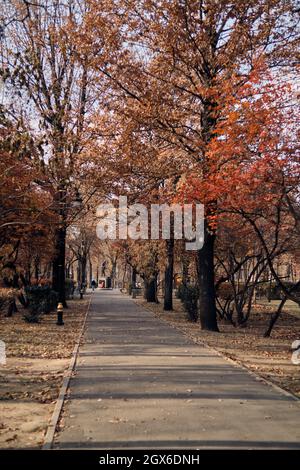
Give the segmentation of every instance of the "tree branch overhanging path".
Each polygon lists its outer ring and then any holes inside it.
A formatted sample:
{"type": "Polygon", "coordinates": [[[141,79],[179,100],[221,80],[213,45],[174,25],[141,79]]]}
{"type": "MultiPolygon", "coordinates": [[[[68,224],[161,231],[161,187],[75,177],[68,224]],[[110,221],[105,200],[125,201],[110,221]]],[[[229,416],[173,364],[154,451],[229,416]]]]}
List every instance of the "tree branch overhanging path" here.
{"type": "MultiPolygon", "coordinates": [[[[0,317],[18,351],[27,353],[18,324],[19,320],[43,342],[47,351],[54,347],[45,333],[49,321],[69,342],[68,303],[72,308],[95,290],[84,343],[80,350],[77,373],[71,384],[71,401],[66,406],[67,427],[58,435],[58,444],[65,447],[122,446],[146,446],[147,440],[156,446],[299,448],[298,406],[289,396],[262,383],[201,345],[221,344],[218,350],[300,397],[299,365],[291,361],[291,347],[296,355],[300,336],[300,189],[299,104],[300,15],[298,0],[4,0],[0,20],[0,317]],[[177,215],[202,204],[203,210],[203,247],[189,251],[184,220],[178,225],[177,215]],[[160,206],[153,237],[151,205],[160,206]],[[128,238],[118,224],[126,214],[128,238]],[[131,207],[119,210],[120,197],[131,207]]],[[[195,209],[192,224],[198,228],[195,209]]]]}

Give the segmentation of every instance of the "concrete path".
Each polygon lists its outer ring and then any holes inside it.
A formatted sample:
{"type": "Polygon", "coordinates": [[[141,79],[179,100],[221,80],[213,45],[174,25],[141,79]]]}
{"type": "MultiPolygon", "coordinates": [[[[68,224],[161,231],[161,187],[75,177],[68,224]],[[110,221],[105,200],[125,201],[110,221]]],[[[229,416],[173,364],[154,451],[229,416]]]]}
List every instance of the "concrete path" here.
{"type": "Polygon", "coordinates": [[[94,295],[88,320],[84,343],[80,348],[75,377],[71,379],[70,396],[64,411],[64,427],[56,438],[55,448],[134,449],[168,448],[172,449],[231,448],[280,448],[285,449],[300,448],[300,409],[299,402],[259,381],[244,370],[234,366],[224,359],[205,348],[192,343],[179,332],[158,319],[151,312],[142,309],[126,296],[116,291],[97,291],[94,295]]]}

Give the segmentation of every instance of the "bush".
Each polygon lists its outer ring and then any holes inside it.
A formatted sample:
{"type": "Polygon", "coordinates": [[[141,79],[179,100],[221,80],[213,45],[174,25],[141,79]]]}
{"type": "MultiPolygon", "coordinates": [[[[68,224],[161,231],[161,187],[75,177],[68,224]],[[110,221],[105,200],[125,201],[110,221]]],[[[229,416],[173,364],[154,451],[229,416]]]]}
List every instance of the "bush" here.
{"type": "MultiPolygon", "coordinates": [[[[258,284],[257,289],[257,295],[260,297],[265,297],[269,299],[270,300],[280,300],[282,299],[284,295],[281,288],[276,282],[272,282],[270,286],[270,282],[266,282],[258,284]]],[[[287,289],[290,289],[296,285],[297,284],[290,281],[284,281],[283,284],[287,289]]],[[[300,287],[299,287],[293,291],[293,293],[296,297],[300,296],[300,287]]]]}
{"type": "Polygon", "coordinates": [[[186,312],[190,321],[196,322],[198,318],[198,300],[199,294],[197,286],[179,284],[176,295],[182,302],[186,312]]]}
{"type": "Polygon", "coordinates": [[[218,297],[219,298],[226,301],[230,301],[234,299],[234,291],[232,285],[228,282],[227,282],[219,285],[219,286],[216,293],[218,297]]]}
{"type": "Polygon", "coordinates": [[[186,286],[183,284],[179,284],[179,285],[176,291],[176,298],[180,299],[182,302],[185,294],[186,286]]]}
{"type": "Polygon", "coordinates": [[[198,299],[199,295],[198,288],[195,286],[190,286],[190,285],[185,287],[184,297],[183,300],[183,304],[186,311],[190,320],[196,322],[198,318],[198,299]]]}
{"type": "Polygon", "coordinates": [[[271,282],[262,282],[258,284],[256,288],[256,295],[261,298],[264,297],[269,299],[270,300],[276,300],[280,299],[280,295],[279,291],[278,286],[275,282],[269,283],[271,282]]]}
{"type": "Polygon", "coordinates": [[[11,303],[13,302],[17,295],[17,291],[16,289],[8,288],[0,288],[0,310],[1,312],[5,312],[6,315],[7,313],[7,311],[11,303]]]}
{"type": "Polygon", "coordinates": [[[26,288],[25,292],[29,303],[28,311],[24,315],[24,319],[29,322],[38,322],[40,315],[49,313],[55,309],[57,305],[58,296],[56,292],[52,290],[49,286],[32,286],[26,288]]]}

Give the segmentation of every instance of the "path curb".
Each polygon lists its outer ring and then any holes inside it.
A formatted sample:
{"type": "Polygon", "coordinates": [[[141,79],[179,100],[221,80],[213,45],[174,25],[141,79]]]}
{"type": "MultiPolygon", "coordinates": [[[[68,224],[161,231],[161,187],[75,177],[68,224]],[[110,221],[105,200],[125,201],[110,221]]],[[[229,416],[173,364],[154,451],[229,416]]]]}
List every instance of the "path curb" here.
{"type": "Polygon", "coordinates": [[[66,394],[73,371],[75,367],[79,348],[82,337],[85,329],[87,317],[89,312],[92,298],[92,295],[91,295],[86,312],[81,330],[77,341],[73,350],[71,360],[68,368],[64,374],[63,380],[55,407],[49,424],[44,439],[42,450],[50,450],[52,447],[55,433],[57,425],[62,409],[66,394]]]}

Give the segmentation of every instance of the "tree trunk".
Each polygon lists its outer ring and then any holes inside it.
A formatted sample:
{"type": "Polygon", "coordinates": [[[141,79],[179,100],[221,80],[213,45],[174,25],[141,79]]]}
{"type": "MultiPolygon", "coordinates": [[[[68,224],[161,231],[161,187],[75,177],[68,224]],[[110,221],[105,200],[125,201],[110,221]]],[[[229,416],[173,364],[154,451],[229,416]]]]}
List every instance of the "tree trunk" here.
{"type": "Polygon", "coordinates": [[[184,255],[182,259],[182,283],[185,287],[186,286],[188,282],[189,268],[189,259],[188,257],[184,255]]]}
{"type": "Polygon", "coordinates": [[[28,308],[29,303],[27,298],[25,298],[24,294],[22,292],[18,295],[18,299],[21,304],[24,308],[28,308]]]}
{"type": "Polygon", "coordinates": [[[156,277],[151,277],[150,279],[146,279],[145,277],[145,298],[147,301],[148,302],[157,302],[156,293],[156,277]]]}
{"type": "Polygon", "coordinates": [[[39,268],[40,262],[39,258],[37,259],[35,259],[34,266],[35,276],[35,280],[38,281],[39,279],[39,270],[40,272],[39,268]]]}
{"type": "Polygon", "coordinates": [[[81,259],[81,288],[84,289],[85,289],[86,285],[86,276],[87,260],[87,256],[84,254],[81,259]]]}
{"type": "Polygon", "coordinates": [[[91,287],[93,279],[92,264],[91,260],[89,260],[89,284],[91,287]]]}
{"type": "Polygon", "coordinates": [[[236,304],[239,306],[236,307],[237,315],[237,322],[238,326],[246,326],[245,323],[245,321],[243,309],[243,305],[239,305],[239,303],[237,302],[236,304]]]}
{"type": "Polygon", "coordinates": [[[5,317],[12,317],[13,313],[18,312],[18,311],[15,300],[14,299],[10,301],[8,307],[7,313],[6,313],[5,317]]]}
{"type": "Polygon", "coordinates": [[[137,272],[135,267],[132,267],[132,271],[131,280],[132,288],[136,287],[136,284],[137,272]]]}
{"type": "Polygon", "coordinates": [[[58,293],[58,302],[61,302],[65,308],[67,308],[65,290],[65,243],[66,231],[65,227],[62,227],[57,230],[56,235],[56,256],[53,262],[52,284],[53,290],[58,293]]]}
{"type": "Polygon", "coordinates": [[[285,304],[287,300],[287,296],[285,296],[281,301],[275,314],[272,314],[271,317],[268,327],[264,334],[264,337],[270,337],[272,330],[280,315],[285,304]]]}
{"type": "Polygon", "coordinates": [[[205,330],[215,331],[218,332],[216,302],[214,276],[214,250],[215,234],[211,234],[207,229],[207,225],[205,227],[204,244],[201,250],[198,251],[197,256],[197,270],[198,278],[199,300],[199,313],[201,328],[205,330]]]}
{"type": "Polygon", "coordinates": [[[167,249],[167,265],[165,270],[164,301],[164,310],[167,311],[173,310],[173,300],[172,296],[173,292],[173,277],[174,255],[174,239],[172,238],[166,241],[167,249]]]}

